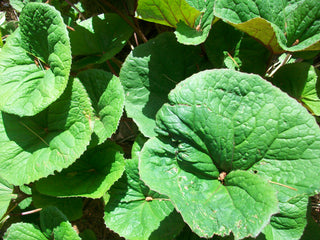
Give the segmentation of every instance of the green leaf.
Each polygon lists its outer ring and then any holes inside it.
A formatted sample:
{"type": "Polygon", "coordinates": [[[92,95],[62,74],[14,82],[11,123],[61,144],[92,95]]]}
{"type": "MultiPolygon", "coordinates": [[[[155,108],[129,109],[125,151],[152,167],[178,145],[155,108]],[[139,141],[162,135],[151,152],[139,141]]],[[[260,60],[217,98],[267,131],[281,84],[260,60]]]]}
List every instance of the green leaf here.
{"type": "Polygon", "coordinates": [[[20,205],[18,205],[20,209],[25,209],[29,207],[30,207],[30,206],[32,202],[32,196],[31,198],[32,191],[31,187],[30,187],[26,185],[21,185],[23,186],[19,186],[20,191],[21,191],[26,194],[30,196],[28,197],[27,197],[18,204],[20,205]]]}
{"type": "Polygon", "coordinates": [[[215,68],[226,68],[225,64],[226,52],[228,57],[234,55],[238,42],[241,40],[242,34],[241,32],[237,30],[233,27],[227,24],[222,21],[218,21],[218,22],[214,24],[207,39],[205,43],[204,42],[205,49],[209,59],[215,68]]]}
{"type": "Polygon", "coordinates": [[[71,53],[69,40],[67,31],[59,12],[49,5],[40,3],[30,3],[24,7],[20,17],[20,26],[8,39],[0,54],[0,110],[21,116],[31,116],[36,114],[48,107],[52,103],[62,94],[67,84],[71,65],[71,53]]]}
{"type": "Polygon", "coordinates": [[[21,12],[24,6],[31,2],[42,2],[42,0],[10,0],[10,4],[16,11],[21,12]]]}
{"type": "Polygon", "coordinates": [[[92,103],[95,113],[95,121],[93,141],[95,142],[90,145],[101,144],[108,138],[117,130],[118,124],[123,112],[124,102],[124,91],[119,78],[109,73],[102,70],[92,69],[80,72],[77,76],[85,87],[88,93],[92,103]],[[98,139],[94,138],[98,137],[98,139]]]}
{"type": "Polygon", "coordinates": [[[160,0],[156,1],[152,0],[138,0],[138,6],[136,12],[136,17],[144,20],[172,27],[176,27],[179,22],[182,21],[190,27],[194,27],[195,22],[197,18],[200,14],[200,11],[193,7],[189,5],[186,0],[160,0]]]}
{"type": "Polygon", "coordinates": [[[236,51],[234,58],[238,58],[241,63],[240,69],[242,72],[253,73],[261,75],[263,77],[265,76],[270,59],[271,53],[271,52],[267,49],[260,43],[251,37],[246,34],[241,38],[241,40],[237,46],[236,51]]]}
{"type": "Polygon", "coordinates": [[[54,171],[60,171],[73,163],[85,150],[91,139],[92,127],[92,123],[91,119],[93,115],[89,98],[83,86],[78,79],[70,80],[68,87],[62,96],[48,108],[35,116],[31,117],[20,117],[2,112],[0,116],[0,163],[1,175],[9,182],[15,185],[23,185],[54,173],[54,171]]]}
{"type": "Polygon", "coordinates": [[[235,239],[240,239],[250,235],[257,236],[270,219],[271,215],[278,211],[277,204],[276,192],[266,181],[255,175],[244,171],[233,171],[229,173],[225,179],[225,186],[220,183],[217,179],[211,179],[203,175],[190,173],[190,169],[182,169],[174,156],[176,149],[172,143],[165,143],[157,138],[153,138],[146,143],[141,155],[140,169],[141,177],[151,188],[168,196],[172,201],[177,209],[181,214],[184,220],[196,234],[202,237],[211,237],[215,234],[224,236],[230,234],[231,230],[235,236],[235,239]]]}
{"type": "Polygon", "coordinates": [[[171,239],[181,231],[184,225],[180,215],[175,210],[169,199],[165,196],[150,190],[140,179],[138,169],[138,157],[145,140],[140,136],[133,146],[132,154],[134,158],[126,160],[126,168],[125,173],[119,181],[113,186],[109,192],[111,197],[105,208],[105,214],[104,218],[106,226],[127,239],[139,240],[146,239],[171,239]]]}
{"type": "Polygon", "coordinates": [[[13,194],[13,186],[8,183],[8,182],[1,178],[0,179],[0,221],[6,212],[8,207],[11,201],[11,199],[15,198],[16,196],[17,195],[13,194]]]}
{"type": "Polygon", "coordinates": [[[54,207],[45,207],[40,213],[40,223],[42,231],[43,231],[50,239],[52,235],[55,240],[81,240],[66,217],[58,208],[54,207]]]}
{"type": "MultiPolygon", "coordinates": [[[[198,10],[204,12],[196,20],[194,26],[188,26],[185,22],[181,21],[177,24],[177,28],[175,32],[178,42],[189,45],[197,45],[203,43],[207,38],[211,28],[212,23],[214,18],[213,11],[213,7],[215,0],[208,0],[206,1],[193,1],[190,5],[194,7],[198,10]]],[[[187,0],[187,2],[191,3],[190,0],[187,0]]]]}
{"type": "Polygon", "coordinates": [[[320,6],[317,1],[311,0],[278,1],[272,0],[248,0],[240,4],[235,0],[218,0],[215,2],[214,13],[215,15],[242,31],[257,39],[275,53],[281,53],[287,51],[316,50],[320,50],[320,26],[319,22],[320,16],[320,6]]]}
{"type": "Polygon", "coordinates": [[[6,22],[0,26],[1,33],[4,38],[5,36],[6,35],[10,35],[16,30],[18,26],[18,22],[16,21],[8,21],[10,22],[6,22]]]}
{"type": "Polygon", "coordinates": [[[74,27],[74,31],[69,31],[72,50],[72,55],[89,55],[85,58],[92,58],[91,63],[100,63],[105,61],[111,58],[119,52],[126,44],[133,32],[132,28],[118,15],[113,13],[109,13],[107,14],[102,14],[77,23],[74,27]]]}
{"type": "Polygon", "coordinates": [[[69,198],[60,198],[44,195],[39,193],[35,187],[33,187],[32,190],[32,199],[34,207],[39,208],[44,208],[50,206],[54,206],[56,207],[65,214],[70,221],[74,221],[81,218],[83,214],[82,212],[83,204],[83,200],[80,198],[75,197],[69,198]]]}
{"type": "Polygon", "coordinates": [[[279,202],[280,212],[272,217],[270,222],[267,226],[263,231],[265,235],[267,240],[290,239],[290,240],[299,239],[303,233],[307,222],[306,217],[308,201],[308,196],[304,195],[299,195],[292,198],[283,199],[279,198],[279,202]]]}
{"type": "Polygon", "coordinates": [[[97,240],[95,233],[90,229],[87,229],[85,230],[78,235],[80,236],[82,240],[97,240]]]}
{"type": "Polygon", "coordinates": [[[102,145],[89,150],[79,159],[73,164],[59,173],[40,180],[36,183],[36,187],[39,192],[46,195],[64,197],[78,196],[94,198],[99,198],[122,176],[124,169],[124,159],[121,153],[121,148],[112,142],[108,141],[102,145]]]}
{"type": "Polygon", "coordinates": [[[222,21],[218,21],[218,22],[214,24],[206,41],[204,44],[208,57],[215,68],[229,68],[238,69],[244,72],[260,74],[260,75],[264,76],[266,71],[267,66],[269,62],[270,55],[271,53],[260,43],[246,34],[244,34],[237,30],[232,26],[222,21]]]}
{"type": "Polygon", "coordinates": [[[173,33],[163,33],[154,39],[149,41],[145,44],[138,46],[130,53],[122,67],[120,74],[120,79],[123,85],[126,95],[125,106],[128,116],[134,119],[140,130],[144,135],[149,137],[157,135],[154,131],[155,123],[155,117],[156,113],[167,100],[167,96],[171,89],[173,89],[177,83],[196,72],[207,67],[209,64],[202,54],[200,46],[187,46],[177,43],[173,33]]]}
{"type": "Polygon", "coordinates": [[[3,239],[6,240],[15,240],[19,239],[30,240],[47,240],[47,239],[39,229],[38,227],[32,224],[28,223],[24,223],[20,222],[21,223],[16,223],[11,225],[6,232],[3,239]]]}
{"type": "Polygon", "coordinates": [[[158,137],[152,138],[145,144],[140,157],[140,176],[151,189],[168,196],[191,228],[200,236],[209,237],[214,234],[225,235],[232,231],[236,240],[250,235],[257,236],[264,226],[269,222],[271,215],[277,212],[277,204],[276,191],[289,197],[294,197],[300,194],[313,195],[319,188],[320,177],[317,173],[320,169],[320,130],[314,118],[296,101],[257,75],[242,73],[230,70],[211,70],[195,74],[179,84],[169,95],[169,103],[162,106],[157,115],[157,127],[158,137]],[[224,185],[219,182],[222,174],[226,174],[224,185]],[[235,215],[239,211],[244,214],[240,216],[235,215]],[[254,216],[260,216],[255,221],[254,216]]]}
{"type": "Polygon", "coordinates": [[[289,64],[285,65],[279,69],[271,80],[273,84],[279,87],[293,97],[304,104],[310,112],[317,116],[320,116],[320,86],[318,82],[318,79],[320,75],[318,70],[311,65],[307,63],[301,62],[303,63],[297,63],[289,64]]]}

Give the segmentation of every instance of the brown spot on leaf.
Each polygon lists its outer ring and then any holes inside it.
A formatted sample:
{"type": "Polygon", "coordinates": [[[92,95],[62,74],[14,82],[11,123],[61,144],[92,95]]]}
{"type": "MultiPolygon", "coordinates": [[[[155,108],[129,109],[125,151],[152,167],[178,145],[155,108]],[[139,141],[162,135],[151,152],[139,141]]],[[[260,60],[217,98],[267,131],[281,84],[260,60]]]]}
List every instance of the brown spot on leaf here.
{"type": "Polygon", "coordinates": [[[224,184],[224,180],[227,175],[227,173],[225,172],[221,172],[219,175],[218,180],[223,184],[224,184]]]}
{"type": "Polygon", "coordinates": [[[148,202],[149,202],[153,200],[153,198],[149,196],[144,199],[148,202]]]}

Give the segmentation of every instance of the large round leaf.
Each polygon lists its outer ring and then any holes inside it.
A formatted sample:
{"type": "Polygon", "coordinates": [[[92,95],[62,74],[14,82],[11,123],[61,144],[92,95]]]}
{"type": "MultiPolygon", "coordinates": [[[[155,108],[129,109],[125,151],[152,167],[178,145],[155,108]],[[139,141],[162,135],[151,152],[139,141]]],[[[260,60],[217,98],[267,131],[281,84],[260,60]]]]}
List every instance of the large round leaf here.
{"type": "Polygon", "coordinates": [[[242,238],[249,235],[256,236],[269,221],[272,214],[278,212],[276,190],[289,198],[305,193],[311,195],[319,189],[320,176],[316,173],[320,171],[320,130],[313,117],[296,101],[258,76],[241,73],[230,70],[211,70],[196,74],[179,84],[169,95],[169,103],[164,105],[157,114],[157,131],[160,136],[150,139],[145,145],[140,156],[140,176],[152,189],[168,196],[191,228],[200,236],[224,235],[232,231],[236,239],[242,238]]]}
{"type": "Polygon", "coordinates": [[[71,63],[71,50],[67,31],[59,12],[49,5],[40,3],[30,3],[25,6],[20,16],[20,26],[8,39],[0,54],[0,110],[22,116],[30,116],[38,113],[47,107],[59,97],[63,92],[67,84],[71,63]]]}
{"type": "Polygon", "coordinates": [[[92,127],[92,108],[87,94],[83,86],[78,79],[71,80],[66,90],[62,96],[48,108],[33,117],[20,117],[2,112],[0,116],[0,162],[1,176],[9,182],[15,185],[20,185],[25,184],[54,173],[54,171],[60,171],[74,162],[85,150],[91,139],[92,127]]]}
{"type": "Polygon", "coordinates": [[[145,44],[141,45],[133,50],[127,58],[120,72],[120,79],[124,87],[126,95],[125,105],[128,116],[133,118],[142,133],[146,136],[154,136],[155,118],[156,113],[167,100],[168,93],[174,88],[177,83],[204,68],[209,64],[202,54],[201,47],[187,46],[178,43],[173,33],[164,33],[145,44]]]}
{"type": "Polygon", "coordinates": [[[318,1],[310,0],[295,0],[285,1],[263,0],[249,0],[245,1],[231,0],[217,0],[215,3],[214,14],[238,29],[247,33],[260,41],[275,53],[279,53],[287,51],[316,50],[320,50],[320,6],[318,1]]]}

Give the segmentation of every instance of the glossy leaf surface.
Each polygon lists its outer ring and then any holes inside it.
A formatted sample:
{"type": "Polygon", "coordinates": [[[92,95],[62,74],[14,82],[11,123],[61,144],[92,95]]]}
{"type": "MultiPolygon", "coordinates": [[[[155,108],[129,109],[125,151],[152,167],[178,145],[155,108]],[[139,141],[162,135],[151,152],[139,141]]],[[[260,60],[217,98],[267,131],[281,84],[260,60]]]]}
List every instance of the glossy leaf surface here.
{"type": "Polygon", "coordinates": [[[14,240],[24,238],[22,239],[29,240],[46,240],[48,239],[41,231],[38,227],[30,223],[14,223],[16,224],[12,224],[8,230],[6,232],[3,239],[6,240],[14,240]]]}
{"type": "Polygon", "coordinates": [[[125,106],[128,117],[132,117],[142,133],[146,136],[154,136],[155,118],[156,113],[167,100],[169,91],[174,88],[177,83],[196,72],[209,66],[208,62],[202,54],[201,47],[187,46],[177,43],[175,36],[171,33],[164,33],[145,44],[141,45],[133,50],[127,58],[120,72],[120,79],[126,93],[125,106]]]}
{"type": "Polygon", "coordinates": [[[94,110],[95,114],[94,121],[95,122],[94,129],[94,133],[91,145],[100,144],[104,142],[108,138],[117,130],[118,124],[123,112],[124,102],[124,91],[122,86],[118,77],[115,76],[108,72],[101,70],[93,69],[80,72],[77,77],[78,77],[85,87],[91,100],[94,110]]]}
{"type": "Polygon", "coordinates": [[[216,0],[215,5],[214,14],[225,21],[234,26],[238,29],[247,33],[251,36],[257,39],[275,53],[280,53],[285,51],[320,50],[320,6],[317,1],[311,0],[290,0],[286,1],[264,0],[251,0],[247,1],[227,0],[216,0]]]}
{"type": "Polygon", "coordinates": [[[0,118],[0,163],[1,175],[9,182],[16,185],[26,184],[54,173],[54,171],[60,171],[64,168],[72,164],[85,150],[91,139],[92,127],[92,108],[87,94],[83,86],[79,80],[75,79],[70,81],[66,90],[60,98],[48,108],[40,113],[32,117],[20,117],[2,112],[0,118]]]}
{"type": "Polygon", "coordinates": [[[138,0],[138,6],[136,11],[137,17],[147,21],[149,21],[165,25],[173,27],[176,27],[179,22],[181,21],[188,25],[188,26],[193,27],[197,17],[200,15],[200,11],[193,7],[189,5],[186,0],[160,0],[156,1],[152,0],[138,0]]]}
{"type": "Polygon", "coordinates": [[[200,44],[204,42],[208,36],[210,30],[213,23],[214,17],[213,12],[213,8],[215,0],[197,1],[187,0],[191,6],[195,7],[195,8],[203,13],[197,18],[193,27],[187,25],[185,22],[181,21],[177,24],[177,28],[175,32],[178,42],[189,45],[196,45],[200,44]]]}
{"type": "Polygon", "coordinates": [[[71,52],[69,39],[67,31],[59,12],[49,5],[40,3],[31,3],[26,5],[21,13],[19,27],[8,39],[0,54],[0,110],[21,116],[31,116],[36,114],[48,107],[52,103],[63,93],[68,81],[71,64],[71,52]]]}
{"type": "Polygon", "coordinates": [[[256,236],[269,221],[271,216],[277,212],[278,201],[275,190],[292,198],[302,192],[312,196],[319,187],[317,183],[319,164],[320,142],[320,131],[313,117],[297,102],[258,76],[229,70],[210,70],[196,74],[180,83],[169,95],[169,103],[164,105],[157,114],[157,131],[160,135],[149,140],[143,148],[140,160],[141,177],[152,189],[168,196],[191,228],[200,236],[209,237],[214,234],[225,235],[232,231],[236,239],[243,238],[250,235],[256,236]],[[240,211],[242,216],[229,218],[224,209],[231,209],[230,217],[240,211]],[[220,177],[226,175],[222,185],[220,177]],[[260,215],[256,222],[253,217],[260,215]]]}

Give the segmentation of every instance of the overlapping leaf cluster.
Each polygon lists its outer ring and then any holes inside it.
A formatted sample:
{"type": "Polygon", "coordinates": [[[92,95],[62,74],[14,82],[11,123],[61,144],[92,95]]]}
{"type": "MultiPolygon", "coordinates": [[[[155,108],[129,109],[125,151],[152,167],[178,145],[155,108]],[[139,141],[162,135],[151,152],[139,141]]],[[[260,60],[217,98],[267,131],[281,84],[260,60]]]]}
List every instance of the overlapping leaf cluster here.
{"type": "Polygon", "coordinates": [[[320,50],[320,6],[315,0],[288,0],[284,1],[262,0],[237,1],[231,0],[139,0],[111,1],[94,2],[100,7],[96,15],[82,21],[76,20],[75,16],[83,17],[85,1],[69,3],[76,11],[62,14],[63,3],[54,0],[54,7],[39,1],[11,1],[12,6],[20,12],[19,27],[6,39],[0,53],[0,189],[1,217],[6,220],[10,211],[6,212],[12,198],[17,198],[15,185],[26,198],[19,205],[20,209],[28,208],[31,202],[34,208],[43,208],[40,214],[40,229],[35,223],[13,223],[4,236],[5,239],[15,239],[22,234],[28,239],[81,239],[68,222],[81,218],[81,206],[84,198],[104,198],[104,222],[107,227],[127,239],[235,239],[254,238],[271,240],[276,239],[304,239],[320,230],[307,213],[309,197],[320,192],[320,131],[317,119],[320,115],[319,71],[312,61],[320,50]],[[122,150],[110,137],[117,131],[122,134],[119,123],[124,110],[138,127],[139,133],[130,151],[125,150],[130,159],[124,159],[122,150]],[[153,36],[149,41],[144,34],[153,36]],[[138,36],[144,43],[139,45],[138,36]],[[157,32],[149,29],[156,26],[157,32]],[[124,59],[123,65],[117,58],[124,59]]]}

